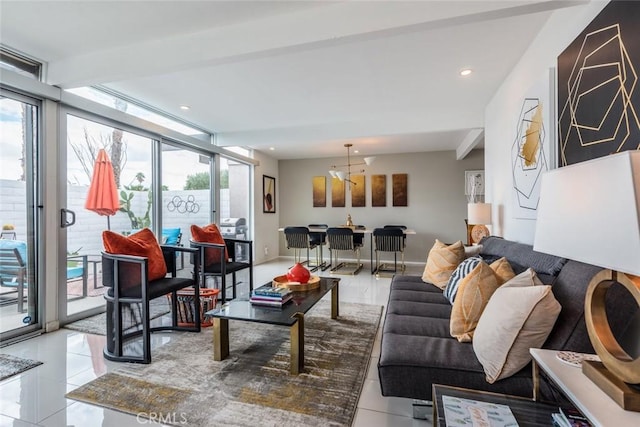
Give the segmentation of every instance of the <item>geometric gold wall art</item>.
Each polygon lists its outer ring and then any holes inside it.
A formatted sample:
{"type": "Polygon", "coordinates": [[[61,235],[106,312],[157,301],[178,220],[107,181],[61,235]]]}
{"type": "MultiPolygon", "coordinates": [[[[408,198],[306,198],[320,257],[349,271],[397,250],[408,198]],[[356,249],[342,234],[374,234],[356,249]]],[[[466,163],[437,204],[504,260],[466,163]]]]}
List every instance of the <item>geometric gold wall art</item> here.
{"type": "MultiPolygon", "coordinates": [[[[537,211],[540,193],[540,181],[543,172],[550,168],[544,147],[549,143],[544,121],[547,105],[539,98],[524,98],[517,124],[517,133],[512,146],[511,155],[513,182],[513,187],[515,192],[516,206],[525,211],[537,211]]],[[[532,216],[524,214],[518,215],[516,212],[516,217],[522,217],[527,218],[532,216]]]]}
{"type": "Polygon", "coordinates": [[[617,152],[638,149],[640,145],[640,120],[637,112],[640,107],[640,95],[638,89],[638,66],[640,66],[639,37],[637,20],[640,15],[640,2],[614,1],[609,3],[576,39],[558,56],[558,146],[559,166],[564,166],[617,152]]]}

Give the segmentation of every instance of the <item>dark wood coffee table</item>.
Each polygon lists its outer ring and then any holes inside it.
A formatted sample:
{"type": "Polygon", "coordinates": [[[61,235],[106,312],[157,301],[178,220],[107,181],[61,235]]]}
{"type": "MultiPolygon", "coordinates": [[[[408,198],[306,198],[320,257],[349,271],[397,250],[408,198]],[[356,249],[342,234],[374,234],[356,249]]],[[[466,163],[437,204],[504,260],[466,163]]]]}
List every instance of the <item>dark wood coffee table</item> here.
{"type": "Polygon", "coordinates": [[[446,427],[446,422],[443,403],[442,396],[449,396],[466,399],[496,404],[507,405],[510,409],[520,427],[539,427],[552,425],[552,414],[559,411],[558,406],[554,405],[537,402],[527,398],[483,391],[433,384],[433,426],[446,427]]]}
{"type": "Polygon", "coordinates": [[[290,327],[291,347],[291,362],[290,372],[295,375],[299,374],[304,366],[304,315],[331,290],[331,318],[336,319],[339,315],[338,284],[341,279],[322,277],[320,283],[320,287],[316,289],[302,292],[295,292],[292,301],[285,304],[282,308],[266,307],[251,304],[248,300],[235,300],[225,303],[219,308],[206,312],[205,316],[213,318],[213,332],[214,360],[219,361],[224,360],[229,354],[229,333],[228,320],[236,320],[290,327]]]}

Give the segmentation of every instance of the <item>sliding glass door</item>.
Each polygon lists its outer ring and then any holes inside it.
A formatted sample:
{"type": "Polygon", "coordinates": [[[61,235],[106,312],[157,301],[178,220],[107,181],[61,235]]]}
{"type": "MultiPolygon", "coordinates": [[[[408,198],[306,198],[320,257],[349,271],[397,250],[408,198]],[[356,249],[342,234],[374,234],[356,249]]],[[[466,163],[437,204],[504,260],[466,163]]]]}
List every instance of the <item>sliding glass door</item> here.
{"type": "Polygon", "coordinates": [[[108,230],[127,235],[145,227],[154,228],[153,185],[153,163],[154,140],[95,120],[69,113],[66,117],[66,196],[61,215],[61,230],[66,246],[66,257],[60,269],[59,283],[60,319],[62,323],[105,309],[104,295],[105,290],[102,284],[101,253],[103,249],[102,232],[108,230]],[[113,171],[113,185],[117,188],[118,200],[115,206],[95,206],[86,202],[90,189],[100,195],[108,190],[98,181],[91,181],[99,163],[100,150],[104,150],[104,157],[113,171]]]}
{"type": "Polygon", "coordinates": [[[0,265],[0,339],[5,340],[40,328],[42,324],[42,295],[37,267],[38,264],[39,244],[42,240],[37,211],[38,183],[36,149],[39,138],[39,101],[7,91],[0,91],[0,265]]]}

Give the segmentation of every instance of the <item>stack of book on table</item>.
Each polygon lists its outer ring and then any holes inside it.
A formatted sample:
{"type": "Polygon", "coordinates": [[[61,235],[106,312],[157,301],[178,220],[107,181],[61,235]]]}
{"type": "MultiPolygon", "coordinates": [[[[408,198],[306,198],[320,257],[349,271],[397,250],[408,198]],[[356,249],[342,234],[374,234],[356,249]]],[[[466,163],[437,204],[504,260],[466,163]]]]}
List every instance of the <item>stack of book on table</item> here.
{"type": "Polygon", "coordinates": [[[281,307],[291,299],[292,295],[292,291],[286,288],[280,288],[268,286],[265,285],[253,290],[249,301],[254,305],[258,305],[276,307],[281,307]]]}
{"type": "Polygon", "coordinates": [[[580,412],[573,408],[567,408],[559,407],[560,412],[552,414],[552,418],[553,426],[564,427],[591,427],[591,425],[587,419],[580,412]]]}

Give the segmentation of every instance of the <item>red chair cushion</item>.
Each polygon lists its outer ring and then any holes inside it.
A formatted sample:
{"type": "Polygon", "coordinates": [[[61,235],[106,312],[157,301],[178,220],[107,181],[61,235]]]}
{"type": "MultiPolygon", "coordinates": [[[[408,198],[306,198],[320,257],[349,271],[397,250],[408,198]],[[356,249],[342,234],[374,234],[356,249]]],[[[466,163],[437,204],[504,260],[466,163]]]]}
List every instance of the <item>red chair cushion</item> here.
{"type": "MultiPolygon", "coordinates": [[[[225,241],[220,232],[216,224],[210,224],[204,227],[200,227],[196,225],[191,225],[191,231],[192,237],[195,242],[220,244],[225,245],[225,259],[228,261],[229,257],[225,241]]],[[[205,265],[208,265],[220,263],[220,251],[215,249],[205,248],[205,265]]]]}
{"type": "MultiPolygon", "coordinates": [[[[151,281],[163,278],[167,275],[167,269],[162,251],[156,237],[150,229],[146,228],[129,236],[125,236],[108,230],[103,231],[103,242],[106,252],[111,254],[139,256],[148,258],[148,280],[151,281]]],[[[128,287],[140,283],[140,280],[137,266],[130,264],[123,266],[127,268],[135,267],[135,272],[131,270],[130,274],[120,274],[120,276],[125,282],[120,284],[124,287],[128,287]]]]}

